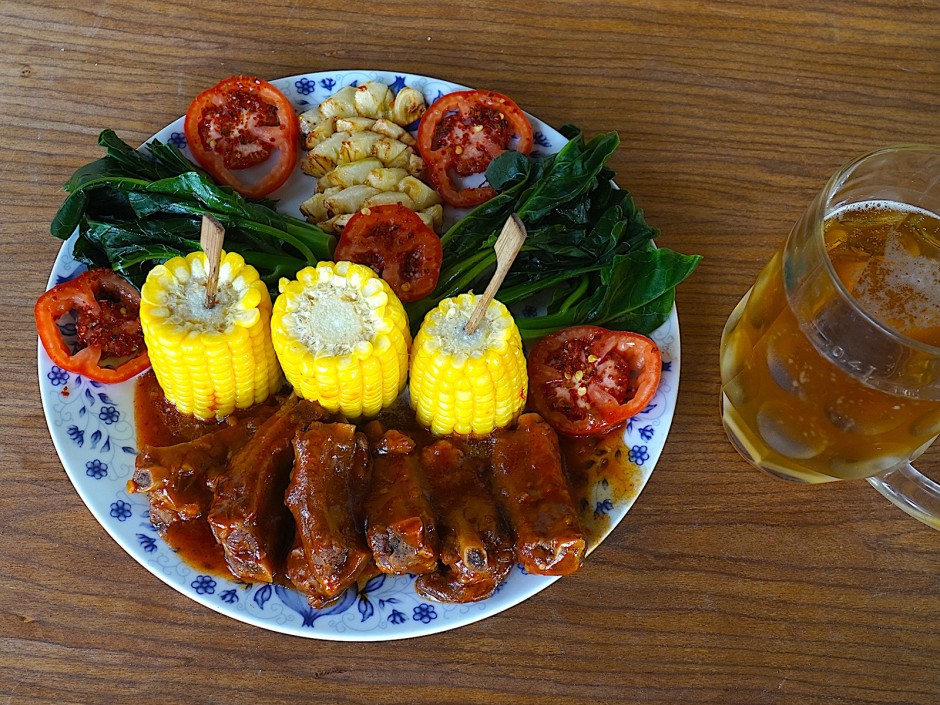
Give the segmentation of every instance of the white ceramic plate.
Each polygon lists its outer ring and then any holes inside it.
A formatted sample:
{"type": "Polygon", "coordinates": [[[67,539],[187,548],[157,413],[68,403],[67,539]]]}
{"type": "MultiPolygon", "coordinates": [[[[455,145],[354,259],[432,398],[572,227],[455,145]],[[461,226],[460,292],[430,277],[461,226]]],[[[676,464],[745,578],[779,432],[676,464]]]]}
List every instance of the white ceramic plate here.
{"type": "MultiPolygon", "coordinates": [[[[254,584],[202,574],[182,561],[161,539],[149,520],[146,496],[126,493],[125,484],[132,474],[137,447],[133,413],[134,381],[106,386],[54,367],[40,345],[38,367],[42,401],[52,439],[65,469],[79,495],[103,527],[129,555],[163,581],[187,597],[232,618],[267,629],[303,637],[347,641],[379,641],[426,635],[459,627],[489,617],[524,601],[558,579],[528,575],[517,566],[495,596],[476,604],[448,605],[426,601],[414,591],[413,578],[380,576],[346,592],[339,603],[321,611],[310,607],[300,593],[280,585],[254,584]]],[[[674,308],[667,322],[652,336],[661,349],[664,363],[661,385],[649,407],[626,425],[624,443],[630,467],[634,468],[633,491],[622,497],[612,497],[610,483],[600,480],[591,492],[597,526],[594,533],[605,538],[627,513],[648,479],[662,451],[675,409],[679,376],[680,349],[678,319],[674,308]]],[[[374,71],[338,71],[300,75],[272,81],[302,111],[314,106],[340,88],[375,79],[398,89],[406,85],[422,90],[428,102],[465,87],[422,76],[374,71]]],[[[316,181],[299,170],[275,195],[283,211],[299,217],[298,204],[312,193],[316,181]]],[[[85,268],[73,259],[71,239],[61,247],[49,281],[49,287],[74,276],[85,268]]],[[[566,142],[556,131],[530,115],[535,135],[535,153],[554,153],[566,142]]],[[[188,155],[181,118],[153,135],[160,140],[178,145],[188,155]]]]}

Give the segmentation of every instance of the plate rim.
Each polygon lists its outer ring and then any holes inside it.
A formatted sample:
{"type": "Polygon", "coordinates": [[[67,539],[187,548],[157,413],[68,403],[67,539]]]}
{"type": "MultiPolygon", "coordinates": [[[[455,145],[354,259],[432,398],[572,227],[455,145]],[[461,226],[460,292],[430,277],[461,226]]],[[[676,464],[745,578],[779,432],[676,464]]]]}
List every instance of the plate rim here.
{"type": "MultiPolygon", "coordinates": [[[[172,590],[222,615],[249,625],[294,637],[327,641],[360,642],[389,641],[428,636],[470,625],[496,615],[533,597],[555,583],[561,576],[525,576],[531,586],[509,599],[497,600],[495,596],[478,603],[469,603],[469,609],[460,616],[445,620],[435,620],[399,633],[390,633],[379,628],[367,632],[354,630],[325,632],[294,623],[277,623],[263,620],[247,611],[227,609],[228,604],[211,599],[212,594],[202,594],[191,588],[172,582],[172,577],[147,560],[123,532],[118,531],[119,524],[106,515],[89,493],[91,487],[73,466],[77,461],[66,462],[75,452],[65,444],[64,434],[57,431],[52,407],[55,391],[42,377],[52,364],[38,340],[37,369],[43,413],[50,436],[61,464],[80,499],[98,523],[123,551],[172,590]],[[486,605],[474,615],[469,611],[476,605],[486,605]]],[[[591,552],[598,550],[625,518],[644,490],[660,459],[672,426],[681,378],[681,341],[677,308],[674,303],[668,318],[650,337],[670,335],[671,371],[674,383],[667,397],[668,403],[659,419],[662,433],[658,451],[652,463],[639,474],[635,491],[618,506],[618,517],[611,519],[591,552]]],[[[313,80],[351,74],[363,74],[401,77],[411,85],[415,80],[443,84],[454,90],[467,90],[467,86],[423,74],[383,70],[338,69],[297,74],[271,80],[273,85],[290,84],[290,89],[302,79],[313,80]]],[[[59,247],[47,284],[47,289],[54,285],[59,271],[72,256],[75,233],[59,247]]],[[[155,132],[145,143],[168,131],[182,121],[181,116],[155,132]]],[[[530,115],[540,125],[561,136],[555,128],[530,115]]],[[[177,562],[197,572],[196,568],[177,557],[177,562]]],[[[293,90],[287,90],[288,97],[296,108],[298,101],[292,98],[293,90]]],[[[621,437],[626,445],[628,429],[621,437]]],[[[432,605],[445,606],[440,603],[428,601],[432,605]]],[[[309,105],[314,108],[321,100],[309,105]]],[[[132,434],[136,443],[136,428],[132,434]]],[[[124,384],[135,384],[135,379],[124,384]]]]}

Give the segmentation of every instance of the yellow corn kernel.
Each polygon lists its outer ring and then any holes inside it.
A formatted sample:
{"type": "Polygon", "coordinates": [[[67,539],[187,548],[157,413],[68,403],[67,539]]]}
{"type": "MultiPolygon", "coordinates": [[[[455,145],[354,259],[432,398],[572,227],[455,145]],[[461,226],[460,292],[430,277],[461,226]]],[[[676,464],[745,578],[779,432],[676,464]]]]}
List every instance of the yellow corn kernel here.
{"type": "Polygon", "coordinates": [[[204,252],[195,252],[183,257],[176,257],[152,269],[142,289],[140,318],[153,369],[166,398],[181,412],[203,419],[226,416],[234,411],[262,401],[281,387],[282,377],[270,337],[271,298],[256,270],[235,253],[222,253],[215,306],[206,309],[207,260],[204,252]]]}
{"type": "Polygon", "coordinates": [[[272,318],[272,336],[275,350],[289,382],[300,397],[317,401],[329,411],[338,411],[351,420],[374,415],[393,404],[406,384],[411,339],[407,318],[402,304],[386,283],[367,267],[347,262],[321,262],[298,272],[296,280],[282,279],[272,318]]]}
{"type": "Polygon", "coordinates": [[[480,325],[471,336],[463,330],[479,298],[472,294],[463,294],[455,298],[443,300],[437,308],[428,313],[414,341],[410,372],[410,400],[419,421],[436,434],[484,435],[514,422],[525,406],[528,379],[520,335],[511,315],[503,304],[492,300],[480,325]]]}

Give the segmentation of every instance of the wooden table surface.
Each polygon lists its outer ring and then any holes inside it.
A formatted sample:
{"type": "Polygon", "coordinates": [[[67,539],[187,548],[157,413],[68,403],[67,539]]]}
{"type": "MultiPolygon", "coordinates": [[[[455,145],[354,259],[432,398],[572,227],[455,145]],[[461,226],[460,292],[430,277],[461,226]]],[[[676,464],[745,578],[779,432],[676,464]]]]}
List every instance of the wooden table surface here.
{"type": "Polygon", "coordinates": [[[803,0],[584,2],[466,0],[457,3],[387,2],[354,4],[268,0],[253,3],[215,2],[0,0],[0,36],[4,50],[0,88],[0,368],[0,702],[322,703],[936,703],[940,698],[940,536],[889,505],[863,481],[797,487],[750,470],[723,434],[718,413],[718,347],[723,323],[760,268],[828,176],[845,161],[872,148],[891,143],[940,141],[940,10],[927,0],[803,0]],[[135,145],[181,114],[197,93],[230,74],[247,73],[268,78],[340,68],[373,68],[424,74],[503,92],[550,124],[577,123],[590,134],[616,128],[624,142],[611,164],[669,248],[705,255],[700,268],[678,293],[682,338],[681,388],[671,435],[651,480],[633,510],[581,570],[509,611],[464,628],[415,640],[368,644],[333,643],[278,635],[222,616],[173,591],[130,558],[93,519],[67,478],[49,438],[38,395],[32,305],[44,287],[58,244],[47,232],[71,171],[100,155],[94,136],[107,126],[135,145]]]}

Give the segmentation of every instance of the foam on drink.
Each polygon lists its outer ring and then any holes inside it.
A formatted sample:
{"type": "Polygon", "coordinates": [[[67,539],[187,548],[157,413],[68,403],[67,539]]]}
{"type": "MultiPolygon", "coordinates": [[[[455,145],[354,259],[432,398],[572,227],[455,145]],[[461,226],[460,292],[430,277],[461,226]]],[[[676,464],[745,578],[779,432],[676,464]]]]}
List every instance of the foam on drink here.
{"type": "Polygon", "coordinates": [[[930,212],[897,203],[877,201],[838,211],[827,220],[825,228],[827,248],[840,279],[863,310],[901,334],[934,345],[940,343],[940,250],[940,221],[930,212]],[[861,267],[853,267],[851,263],[861,263],[861,267]]]}
{"type": "MultiPolygon", "coordinates": [[[[788,304],[782,273],[782,256],[779,250],[760,274],[753,288],[740,302],[729,319],[722,338],[721,361],[724,424],[735,442],[760,467],[781,476],[812,482],[872,476],[916,456],[940,430],[940,401],[895,395],[869,385],[865,373],[835,362],[832,349],[823,352],[808,338],[788,304]]],[[[862,310],[898,333],[934,346],[940,343],[940,217],[899,203],[876,201],[846,207],[832,214],[824,223],[826,249],[838,277],[862,310]]],[[[827,298],[809,302],[815,327],[850,348],[861,349],[873,359],[884,360],[884,351],[862,339],[855,339],[861,320],[852,307],[827,298]]],[[[801,295],[812,296],[812,288],[801,295]]]]}

